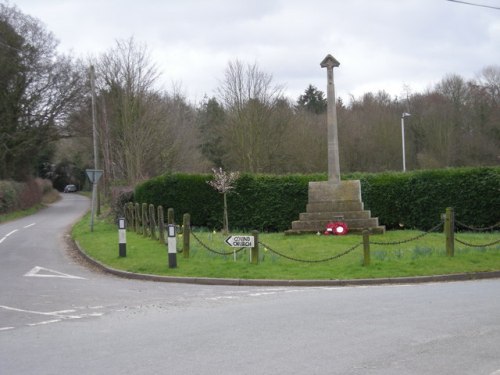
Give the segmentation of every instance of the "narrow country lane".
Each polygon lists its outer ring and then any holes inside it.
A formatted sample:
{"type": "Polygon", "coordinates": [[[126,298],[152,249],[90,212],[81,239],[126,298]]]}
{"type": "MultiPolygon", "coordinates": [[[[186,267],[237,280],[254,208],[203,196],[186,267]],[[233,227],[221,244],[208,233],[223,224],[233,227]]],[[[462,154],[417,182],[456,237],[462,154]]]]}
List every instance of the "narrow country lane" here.
{"type": "Polygon", "coordinates": [[[32,216],[0,225],[0,374],[14,375],[31,374],[263,374],[378,374],[382,375],[426,374],[497,375],[500,368],[500,279],[451,283],[358,287],[253,287],[207,286],[127,280],[94,271],[75,261],[66,248],[64,236],[69,228],[89,207],[89,200],[78,195],[65,194],[62,200],[32,216]]]}

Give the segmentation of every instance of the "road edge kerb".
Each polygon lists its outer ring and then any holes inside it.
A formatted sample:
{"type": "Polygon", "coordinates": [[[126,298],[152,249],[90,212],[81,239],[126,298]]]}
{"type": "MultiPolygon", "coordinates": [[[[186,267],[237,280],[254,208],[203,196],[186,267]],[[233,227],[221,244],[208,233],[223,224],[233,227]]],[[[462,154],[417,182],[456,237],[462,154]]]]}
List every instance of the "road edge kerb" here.
{"type": "Polygon", "coordinates": [[[392,284],[410,284],[440,282],[465,281],[476,280],[500,278],[500,271],[494,271],[443,275],[387,278],[363,279],[341,279],[319,280],[282,280],[260,279],[230,279],[214,278],[165,276],[135,273],[112,268],[102,263],[91,257],[84,251],[76,240],[71,239],[71,241],[78,252],[86,261],[100,270],[113,275],[124,278],[148,281],[208,285],[256,286],[362,286],[392,284]]]}

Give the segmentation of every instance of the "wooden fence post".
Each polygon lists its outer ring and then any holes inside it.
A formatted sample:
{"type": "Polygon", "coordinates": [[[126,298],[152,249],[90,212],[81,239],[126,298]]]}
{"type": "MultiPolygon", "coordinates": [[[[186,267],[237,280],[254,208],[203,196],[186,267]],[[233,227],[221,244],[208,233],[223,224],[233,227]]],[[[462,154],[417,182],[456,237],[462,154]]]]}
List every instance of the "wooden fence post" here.
{"type": "Polygon", "coordinates": [[[164,215],[163,208],[161,205],[157,207],[158,217],[159,239],[160,243],[164,244],[165,242],[165,234],[164,219],[164,215]]]}
{"type": "Polygon", "coordinates": [[[250,251],[251,256],[250,261],[252,264],[259,264],[259,245],[258,236],[259,232],[255,230],[251,232],[254,237],[254,247],[251,248],[251,253],[250,251]]]}
{"type": "Polygon", "coordinates": [[[183,216],[183,254],[184,258],[189,258],[190,246],[190,214],[186,213],[183,216]]]}
{"type": "Polygon", "coordinates": [[[126,220],[127,225],[127,229],[128,228],[132,226],[133,228],[133,219],[131,215],[130,204],[130,202],[124,205],[124,216],[126,220]]]}
{"type": "Polygon", "coordinates": [[[147,203],[143,203],[142,206],[142,233],[144,237],[147,237],[148,235],[148,208],[147,203]]]}
{"type": "Polygon", "coordinates": [[[150,235],[152,239],[156,240],[156,222],[155,215],[156,217],[156,212],[155,208],[153,204],[150,204],[149,207],[149,223],[150,235]]]}
{"type": "Polygon", "coordinates": [[[142,215],[141,217],[140,207],[139,203],[135,203],[135,232],[140,235],[141,219],[142,215]]]}
{"type": "Polygon", "coordinates": [[[444,229],[446,241],[446,252],[447,256],[452,257],[454,256],[454,229],[455,231],[454,224],[454,209],[451,207],[447,207],[446,210],[445,216],[444,229]]]}
{"type": "Polygon", "coordinates": [[[370,231],[366,229],[362,231],[363,241],[364,258],[363,265],[365,266],[369,266],[371,262],[370,249],[370,241],[369,239],[370,231]]]}
{"type": "Polygon", "coordinates": [[[173,208],[169,208],[167,212],[167,224],[174,224],[174,210],[173,208]]]}

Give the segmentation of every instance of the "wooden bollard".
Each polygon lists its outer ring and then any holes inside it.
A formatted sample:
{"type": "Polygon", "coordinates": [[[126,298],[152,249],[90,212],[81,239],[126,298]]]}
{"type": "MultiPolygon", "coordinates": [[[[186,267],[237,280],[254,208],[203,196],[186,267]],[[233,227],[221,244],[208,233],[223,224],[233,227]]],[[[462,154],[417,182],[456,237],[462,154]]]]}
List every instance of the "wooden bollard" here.
{"type": "Polygon", "coordinates": [[[158,222],[158,228],[159,234],[158,238],[160,242],[160,243],[164,244],[165,242],[165,235],[164,216],[163,208],[160,204],[157,208],[158,222]]]}
{"type": "Polygon", "coordinates": [[[190,246],[190,214],[186,213],[183,216],[183,257],[185,258],[189,258],[190,246]]]}
{"type": "Polygon", "coordinates": [[[447,256],[452,257],[454,256],[454,209],[450,207],[446,208],[444,227],[444,231],[446,242],[446,252],[447,256]]]}
{"type": "Polygon", "coordinates": [[[174,209],[172,208],[168,208],[167,213],[167,223],[170,224],[174,224],[174,209]]]}
{"type": "Polygon", "coordinates": [[[252,230],[252,236],[254,236],[254,245],[251,249],[250,256],[251,254],[250,262],[253,264],[258,264],[259,262],[259,250],[258,231],[254,230],[253,232],[252,230]]]}
{"type": "Polygon", "coordinates": [[[366,229],[362,231],[363,241],[363,249],[364,257],[363,266],[369,266],[371,261],[370,250],[370,241],[369,237],[370,235],[370,231],[366,229]]]}
{"type": "Polygon", "coordinates": [[[142,219],[141,214],[140,207],[139,203],[135,203],[135,232],[138,234],[140,234],[141,221],[142,219]]]}
{"type": "Polygon", "coordinates": [[[144,237],[147,237],[148,235],[148,207],[147,203],[143,203],[142,206],[142,233],[144,237]]]}
{"type": "Polygon", "coordinates": [[[155,212],[156,212],[155,208],[153,204],[150,204],[149,207],[149,225],[150,237],[155,240],[157,239],[156,236],[156,225],[155,212]]]}

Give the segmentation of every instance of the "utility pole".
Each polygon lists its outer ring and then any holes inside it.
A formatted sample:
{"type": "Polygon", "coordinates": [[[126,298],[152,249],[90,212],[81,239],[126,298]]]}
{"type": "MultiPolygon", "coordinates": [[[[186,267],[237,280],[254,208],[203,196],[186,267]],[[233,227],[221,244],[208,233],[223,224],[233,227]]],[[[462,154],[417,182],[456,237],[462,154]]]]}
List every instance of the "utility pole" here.
{"type": "MultiPolygon", "coordinates": [[[[90,67],[90,76],[92,112],[93,137],[94,159],[94,170],[98,170],[98,156],[97,141],[96,118],[96,109],[95,86],[95,70],[93,64],[90,67]]],[[[91,232],[93,232],[95,212],[96,207],[97,189],[97,181],[92,181],[92,198],[91,221],[90,228],[91,232]]]]}
{"type": "Polygon", "coordinates": [[[404,122],[405,118],[411,116],[411,114],[406,112],[403,112],[401,118],[401,126],[402,146],[402,156],[403,172],[406,172],[406,168],[405,141],[405,124],[404,122]]]}

